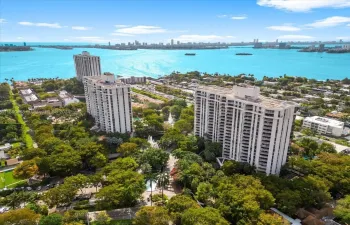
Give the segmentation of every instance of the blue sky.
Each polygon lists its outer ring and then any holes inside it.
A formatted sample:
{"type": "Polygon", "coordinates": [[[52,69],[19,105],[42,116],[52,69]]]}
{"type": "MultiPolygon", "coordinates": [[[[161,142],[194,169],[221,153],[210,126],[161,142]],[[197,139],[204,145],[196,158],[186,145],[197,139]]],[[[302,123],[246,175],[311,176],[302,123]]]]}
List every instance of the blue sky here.
{"type": "Polygon", "coordinates": [[[167,42],[171,39],[178,40],[182,42],[195,41],[217,41],[228,42],[251,41],[256,38],[262,41],[270,41],[278,39],[282,41],[294,40],[299,41],[340,40],[350,40],[350,0],[216,0],[208,1],[194,0],[190,1],[164,0],[152,1],[140,0],[136,1],[130,0],[119,1],[105,0],[70,0],[52,0],[48,1],[30,0],[0,0],[0,42],[23,41],[32,42],[68,42],[119,43],[137,40],[141,42],[167,42]]]}

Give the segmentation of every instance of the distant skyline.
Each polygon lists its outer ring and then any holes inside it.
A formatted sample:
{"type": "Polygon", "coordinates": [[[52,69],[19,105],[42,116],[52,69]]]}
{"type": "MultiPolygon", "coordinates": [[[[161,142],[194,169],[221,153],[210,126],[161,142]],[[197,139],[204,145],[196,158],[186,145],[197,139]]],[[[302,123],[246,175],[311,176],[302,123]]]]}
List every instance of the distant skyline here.
{"type": "Polygon", "coordinates": [[[13,0],[0,0],[0,42],[56,42],[123,43],[138,41],[143,42],[160,42],[167,43],[171,40],[185,42],[229,42],[252,41],[257,38],[261,41],[313,41],[330,41],[337,40],[350,41],[350,0],[268,0],[202,1],[198,0],[186,1],[167,0],[161,1],[146,1],[78,0],[71,1],[65,0],[52,0],[48,1],[38,0],[25,1],[13,0]]]}

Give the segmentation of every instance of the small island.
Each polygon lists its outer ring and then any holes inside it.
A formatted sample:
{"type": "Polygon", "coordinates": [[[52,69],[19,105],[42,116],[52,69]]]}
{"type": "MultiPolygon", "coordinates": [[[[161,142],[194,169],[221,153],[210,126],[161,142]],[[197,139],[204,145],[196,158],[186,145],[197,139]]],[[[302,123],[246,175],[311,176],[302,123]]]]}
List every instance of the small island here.
{"type": "Polygon", "coordinates": [[[22,51],[30,51],[34,50],[33,48],[26,46],[0,46],[0,52],[7,52],[22,51]]]}
{"type": "Polygon", "coordinates": [[[236,55],[243,55],[241,56],[254,55],[251,53],[236,53],[236,55]]]}
{"type": "Polygon", "coordinates": [[[52,48],[64,50],[70,50],[74,48],[70,46],[61,46],[57,45],[51,46],[45,46],[41,45],[37,47],[44,48],[52,48]]]}
{"type": "Polygon", "coordinates": [[[195,56],[197,54],[195,53],[187,53],[184,55],[189,56],[195,56]]]}

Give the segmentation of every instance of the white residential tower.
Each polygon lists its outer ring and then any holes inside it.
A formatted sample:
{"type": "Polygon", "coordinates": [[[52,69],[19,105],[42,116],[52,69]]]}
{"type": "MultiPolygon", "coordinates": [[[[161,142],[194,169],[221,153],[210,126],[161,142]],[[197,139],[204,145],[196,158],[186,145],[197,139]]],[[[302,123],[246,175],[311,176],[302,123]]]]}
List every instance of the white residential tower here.
{"type": "Polygon", "coordinates": [[[83,51],[82,54],[75,55],[73,56],[75,64],[76,76],[79,81],[83,81],[83,77],[90,76],[97,76],[101,75],[101,71],[100,58],[99,56],[95,56],[91,55],[87,51],[83,51]]]}
{"type": "Polygon", "coordinates": [[[287,157],[294,118],[297,108],[297,104],[293,102],[283,101],[260,96],[260,90],[258,87],[246,86],[235,86],[231,89],[218,87],[206,86],[199,86],[195,93],[195,134],[199,136],[208,138],[209,140],[221,143],[223,147],[222,158],[248,163],[255,166],[258,171],[268,174],[279,174],[281,167],[285,164],[287,157]]]}
{"type": "Polygon", "coordinates": [[[131,99],[130,86],[123,83],[118,80],[116,80],[114,74],[110,73],[104,73],[103,75],[99,76],[84,77],[84,88],[87,108],[87,112],[94,117],[96,124],[100,130],[107,132],[114,132],[125,133],[132,132],[132,114],[131,99]]]}

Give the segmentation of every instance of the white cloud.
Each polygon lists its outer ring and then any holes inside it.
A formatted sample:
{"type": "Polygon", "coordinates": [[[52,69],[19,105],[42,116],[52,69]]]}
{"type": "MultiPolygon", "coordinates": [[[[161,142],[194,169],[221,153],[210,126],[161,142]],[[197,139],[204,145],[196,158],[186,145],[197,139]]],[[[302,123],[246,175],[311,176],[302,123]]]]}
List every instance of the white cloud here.
{"type": "Polygon", "coordinates": [[[350,7],[350,0],[257,0],[257,4],[261,6],[272,7],[279,9],[296,12],[307,12],[313,9],[320,8],[343,8],[350,7]]]}
{"type": "Polygon", "coordinates": [[[22,40],[24,38],[22,37],[17,37],[18,40],[22,40]]]}
{"type": "Polygon", "coordinates": [[[314,28],[331,27],[336,26],[350,22],[350,17],[334,16],[333,17],[329,17],[322,20],[318,20],[315,22],[310,24],[306,24],[306,26],[314,28]]]}
{"type": "Polygon", "coordinates": [[[129,25],[115,25],[116,28],[122,28],[129,27],[129,25]]]}
{"type": "Polygon", "coordinates": [[[204,42],[209,41],[220,41],[230,39],[236,38],[232,36],[227,36],[209,35],[181,35],[177,38],[173,38],[177,41],[187,42],[202,41],[204,42]]]}
{"type": "Polygon", "coordinates": [[[7,23],[6,19],[0,18],[0,24],[5,23],[7,23]]]}
{"type": "Polygon", "coordinates": [[[223,15],[225,14],[221,15],[217,15],[218,18],[225,18],[229,16],[227,15],[223,15]]]}
{"type": "Polygon", "coordinates": [[[92,28],[91,27],[77,26],[72,26],[72,29],[75,30],[91,30],[92,28]]]}
{"type": "Polygon", "coordinates": [[[165,33],[166,31],[166,30],[160,27],[156,26],[146,26],[140,25],[138,26],[134,26],[130,27],[122,28],[116,30],[116,33],[131,34],[148,34],[161,33],[165,33]]]}
{"type": "Polygon", "coordinates": [[[350,27],[350,24],[346,25],[349,27],[350,27]]]}
{"type": "Polygon", "coordinates": [[[24,22],[19,22],[18,24],[25,26],[34,26],[41,27],[56,28],[62,28],[62,26],[58,23],[40,23],[24,22]]]}
{"type": "Polygon", "coordinates": [[[130,37],[135,35],[122,33],[115,32],[113,33],[111,33],[111,35],[116,36],[121,36],[130,37]]]}
{"type": "Polygon", "coordinates": [[[267,29],[279,31],[300,31],[301,29],[297,27],[290,25],[288,25],[284,24],[286,25],[276,26],[271,26],[267,27],[267,29]]]}
{"type": "Polygon", "coordinates": [[[289,40],[293,41],[298,40],[305,40],[312,39],[315,37],[304,35],[281,35],[283,36],[279,36],[278,39],[289,40]]]}
{"type": "Polygon", "coordinates": [[[346,40],[350,40],[350,36],[344,37],[346,36],[342,37],[336,37],[337,40],[341,40],[339,39],[346,40]]]}
{"type": "Polygon", "coordinates": [[[231,19],[236,20],[242,20],[247,19],[247,16],[243,15],[244,16],[235,16],[231,17],[231,19]]]}

